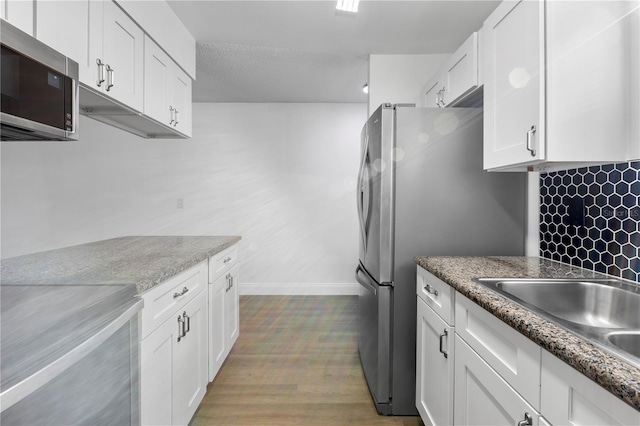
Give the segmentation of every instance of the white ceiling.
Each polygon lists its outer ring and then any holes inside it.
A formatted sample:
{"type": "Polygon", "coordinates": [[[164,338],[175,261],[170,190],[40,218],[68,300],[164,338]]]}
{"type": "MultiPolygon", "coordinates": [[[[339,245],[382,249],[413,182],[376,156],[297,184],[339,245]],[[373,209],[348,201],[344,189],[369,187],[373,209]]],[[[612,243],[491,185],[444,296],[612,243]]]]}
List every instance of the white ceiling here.
{"type": "Polygon", "coordinates": [[[358,14],[352,17],[335,13],[335,0],[243,1],[193,0],[168,0],[169,4],[197,41],[196,72],[193,97],[194,102],[367,102],[367,97],[361,89],[368,79],[368,58],[370,54],[430,54],[451,53],[474,31],[480,28],[484,20],[495,8],[500,1],[468,0],[407,0],[361,0],[358,14]]]}

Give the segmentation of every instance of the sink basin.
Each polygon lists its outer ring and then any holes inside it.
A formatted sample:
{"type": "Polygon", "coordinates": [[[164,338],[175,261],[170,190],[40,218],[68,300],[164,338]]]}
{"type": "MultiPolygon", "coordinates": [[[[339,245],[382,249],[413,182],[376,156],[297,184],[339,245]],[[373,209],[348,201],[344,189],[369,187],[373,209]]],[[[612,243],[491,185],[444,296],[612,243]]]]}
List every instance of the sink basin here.
{"type": "Polygon", "coordinates": [[[567,330],[576,334],[600,347],[640,368],[640,286],[614,279],[572,279],[490,278],[481,278],[474,280],[567,330]]]}
{"type": "Polygon", "coordinates": [[[640,328],[640,294],[621,288],[609,285],[610,281],[562,280],[519,280],[499,280],[494,283],[496,288],[505,292],[558,318],[591,327],[616,328],[640,328]]]}
{"type": "Polygon", "coordinates": [[[631,332],[613,333],[608,335],[607,337],[610,343],[615,346],[628,353],[636,357],[640,358],[640,331],[636,332],[631,332]]]}

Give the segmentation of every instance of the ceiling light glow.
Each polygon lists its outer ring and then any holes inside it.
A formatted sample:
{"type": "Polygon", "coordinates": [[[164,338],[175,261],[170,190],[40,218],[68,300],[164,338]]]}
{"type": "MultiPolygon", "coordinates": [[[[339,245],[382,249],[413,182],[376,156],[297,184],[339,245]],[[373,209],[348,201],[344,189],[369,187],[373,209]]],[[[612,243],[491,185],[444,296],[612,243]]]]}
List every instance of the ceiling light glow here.
{"type": "Polygon", "coordinates": [[[358,6],[359,0],[338,0],[337,2],[336,9],[342,11],[346,12],[355,13],[358,11],[358,6]]]}

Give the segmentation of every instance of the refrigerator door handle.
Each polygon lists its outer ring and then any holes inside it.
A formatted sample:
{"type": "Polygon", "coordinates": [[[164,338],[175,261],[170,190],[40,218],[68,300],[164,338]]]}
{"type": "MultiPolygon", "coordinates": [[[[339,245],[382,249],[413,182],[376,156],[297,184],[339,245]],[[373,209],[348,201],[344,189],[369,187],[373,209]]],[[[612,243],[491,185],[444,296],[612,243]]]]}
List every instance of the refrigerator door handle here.
{"type": "Polygon", "coordinates": [[[377,290],[376,285],[372,284],[372,280],[366,274],[366,273],[359,264],[355,272],[356,279],[360,285],[364,287],[375,295],[377,295],[377,290]]]}
{"type": "Polygon", "coordinates": [[[363,154],[361,160],[357,183],[358,187],[357,198],[358,213],[361,236],[363,240],[363,245],[365,254],[367,250],[367,242],[368,238],[366,226],[366,220],[364,216],[364,193],[365,189],[364,174],[365,165],[369,148],[369,135],[366,135],[364,141],[363,154]]]}

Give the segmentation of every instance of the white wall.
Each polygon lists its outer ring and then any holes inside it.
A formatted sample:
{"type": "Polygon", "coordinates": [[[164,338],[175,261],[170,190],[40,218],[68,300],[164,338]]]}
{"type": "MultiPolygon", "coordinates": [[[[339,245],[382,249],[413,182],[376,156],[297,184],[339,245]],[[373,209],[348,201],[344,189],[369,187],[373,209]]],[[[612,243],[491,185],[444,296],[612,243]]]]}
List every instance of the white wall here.
{"type": "Polygon", "coordinates": [[[279,287],[290,293],[296,284],[332,283],[338,292],[344,283],[355,283],[353,273],[358,255],[358,228],[355,201],[355,188],[359,159],[359,134],[367,113],[365,104],[193,104],[194,121],[193,138],[189,140],[145,140],[81,116],[81,142],[1,143],[2,163],[1,230],[2,258],[124,235],[241,235],[242,285],[253,284],[255,291],[269,292],[279,287]],[[184,199],[184,209],[177,209],[178,198],[184,199]],[[255,285],[265,285],[262,291],[255,285]]]}
{"type": "Polygon", "coordinates": [[[422,88],[452,54],[422,54],[420,55],[370,55],[369,62],[369,115],[375,111],[381,103],[409,103],[420,104],[420,96],[422,88]]]}

